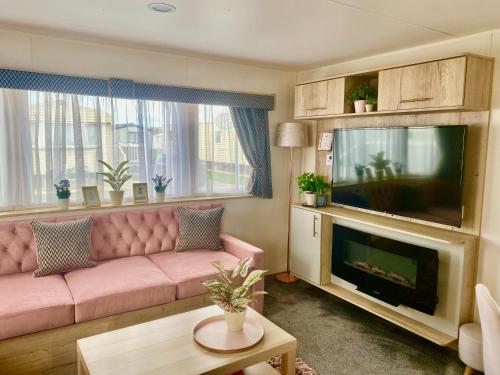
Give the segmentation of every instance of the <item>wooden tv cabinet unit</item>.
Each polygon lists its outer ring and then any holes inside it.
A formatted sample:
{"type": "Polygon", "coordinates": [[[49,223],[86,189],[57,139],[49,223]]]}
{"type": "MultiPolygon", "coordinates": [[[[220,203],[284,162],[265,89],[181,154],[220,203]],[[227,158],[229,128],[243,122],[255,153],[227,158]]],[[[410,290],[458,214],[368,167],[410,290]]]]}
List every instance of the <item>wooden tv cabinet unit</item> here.
{"type": "Polygon", "coordinates": [[[458,337],[458,329],[461,324],[472,320],[473,308],[473,289],[476,277],[477,249],[477,236],[382,216],[341,207],[311,208],[295,204],[291,208],[291,272],[301,279],[435,343],[442,346],[452,345],[458,337]],[[331,271],[332,257],[332,229],[334,223],[401,241],[433,248],[438,251],[440,260],[438,286],[439,301],[435,315],[431,316],[402,305],[395,307],[357,290],[355,286],[333,275],[331,271]]]}

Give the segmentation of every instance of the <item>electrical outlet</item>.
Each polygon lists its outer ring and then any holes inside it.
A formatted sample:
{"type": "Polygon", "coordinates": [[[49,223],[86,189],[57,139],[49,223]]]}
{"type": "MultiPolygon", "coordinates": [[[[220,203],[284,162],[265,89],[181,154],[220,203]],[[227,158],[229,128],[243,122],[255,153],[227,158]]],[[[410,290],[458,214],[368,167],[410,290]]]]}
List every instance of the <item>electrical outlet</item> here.
{"type": "Polygon", "coordinates": [[[332,154],[328,154],[326,157],[326,165],[328,166],[332,166],[333,162],[333,156],[332,154]]]}

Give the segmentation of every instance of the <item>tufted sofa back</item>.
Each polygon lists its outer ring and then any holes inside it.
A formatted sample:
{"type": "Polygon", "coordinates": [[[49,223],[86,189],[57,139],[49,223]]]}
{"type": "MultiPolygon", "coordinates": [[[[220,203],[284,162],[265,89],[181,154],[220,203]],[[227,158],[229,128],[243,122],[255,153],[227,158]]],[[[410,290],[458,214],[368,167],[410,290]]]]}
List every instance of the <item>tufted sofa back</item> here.
{"type": "MultiPolygon", "coordinates": [[[[91,215],[94,219],[92,230],[92,257],[96,260],[101,260],[138,255],[142,255],[173,250],[179,234],[179,221],[176,206],[156,209],[123,211],[91,215]]],[[[15,273],[33,271],[37,268],[36,245],[31,227],[31,220],[0,222],[0,276],[15,273]]],[[[86,216],[59,217],[55,217],[40,219],[45,222],[58,222],[76,220],[86,216]]],[[[188,205],[189,208],[208,209],[218,206],[218,204],[188,205]]]]}

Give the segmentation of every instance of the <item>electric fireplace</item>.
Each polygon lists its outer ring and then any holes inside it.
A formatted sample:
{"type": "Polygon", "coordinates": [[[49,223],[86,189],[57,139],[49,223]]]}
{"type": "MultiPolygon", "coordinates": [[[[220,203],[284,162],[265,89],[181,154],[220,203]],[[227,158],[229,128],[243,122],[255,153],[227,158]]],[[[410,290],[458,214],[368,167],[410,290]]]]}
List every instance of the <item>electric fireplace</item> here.
{"type": "Polygon", "coordinates": [[[339,225],[333,223],[333,242],[332,273],[337,276],[357,286],[357,290],[395,306],[402,304],[430,315],[434,314],[438,300],[437,291],[438,267],[438,251],[415,245],[406,243],[339,225]]]}

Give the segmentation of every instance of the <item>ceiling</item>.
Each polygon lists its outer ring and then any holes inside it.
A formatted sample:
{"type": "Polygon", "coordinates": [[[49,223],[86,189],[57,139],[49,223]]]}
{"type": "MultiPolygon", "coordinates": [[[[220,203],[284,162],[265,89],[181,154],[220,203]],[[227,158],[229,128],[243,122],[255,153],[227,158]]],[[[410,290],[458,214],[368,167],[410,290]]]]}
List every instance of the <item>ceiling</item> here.
{"type": "Polygon", "coordinates": [[[17,29],[52,35],[57,34],[87,40],[100,40],[117,44],[162,51],[298,70],[453,38],[488,30],[500,28],[500,0],[364,0],[104,0],[0,0],[0,27],[17,29]],[[151,11],[146,4],[155,1],[164,1],[177,7],[176,13],[164,14],[151,11]]]}

